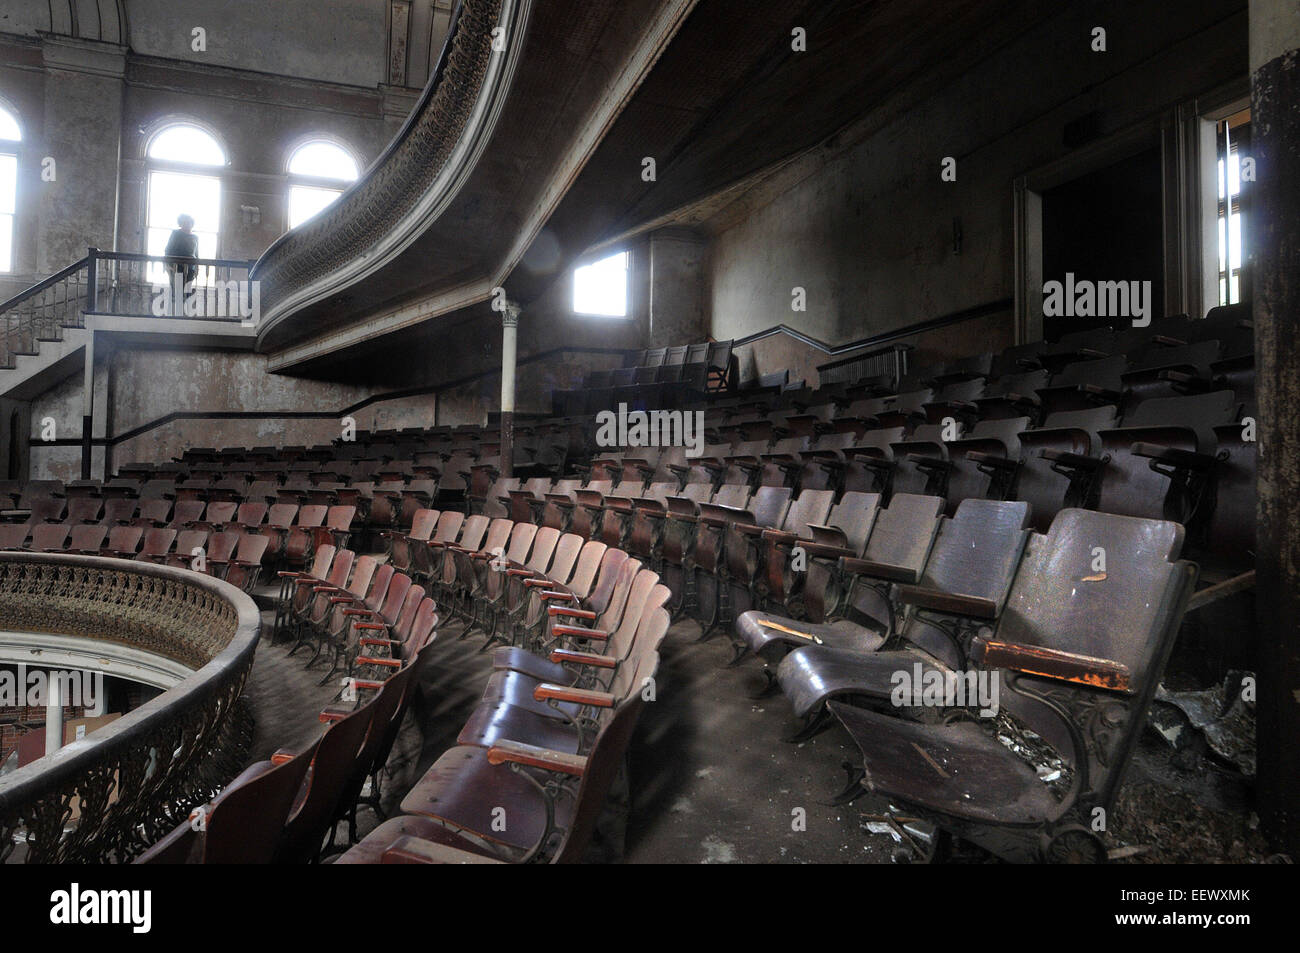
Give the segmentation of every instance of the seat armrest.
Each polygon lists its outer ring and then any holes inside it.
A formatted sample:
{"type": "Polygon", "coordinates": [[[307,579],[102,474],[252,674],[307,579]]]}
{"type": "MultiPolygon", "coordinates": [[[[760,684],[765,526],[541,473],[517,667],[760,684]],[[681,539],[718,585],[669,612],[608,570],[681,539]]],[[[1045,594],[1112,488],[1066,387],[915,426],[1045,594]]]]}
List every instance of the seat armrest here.
{"type": "Polygon", "coordinates": [[[859,558],[850,558],[846,557],[839,560],[839,566],[842,570],[851,574],[875,577],[890,581],[910,584],[915,582],[917,573],[912,569],[895,565],[881,563],[859,558]]]}
{"type": "Polygon", "coordinates": [[[604,708],[613,708],[617,700],[614,695],[608,692],[570,687],[547,683],[536,686],[533,695],[535,700],[540,701],[554,700],[564,702],[569,702],[585,706],[604,708]]]}
{"type": "Polygon", "coordinates": [[[549,654],[550,661],[558,664],[571,663],[600,668],[612,669],[616,667],[619,660],[612,656],[586,652],[581,652],[564,649],[555,649],[549,654]]]}
{"type": "Polygon", "coordinates": [[[994,620],[998,613],[998,604],[990,599],[958,594],[912,585],[903,585],[898,588],[898,599],[903,604],[984,620],[994,620]]]}
{"type": "Polygon", "coordinates": [[[539,598],[544,601],[562,601],[575,602],[579,601],[578,597],[575,593],[561,590],[544,590],[539,594],[539,598]]]}
{"type": "Polygon", "coordinates": [[[1104,464],[1100,458],[1064,451],[1059,451],[1048,449],[1039,450],[1039,457],[1054,463],[1059,463],[1069,468],[1090,471],[1098,469],[1104,464]]]}
{"type": "Polygon", "coordinates": [[[487,757],[490,764],[497,765],[513,763],[580,777],[585,771],[588,760],[586,756],[566,753],[528,744],[507,740],[499,740],[489,749],[487,757]]]}
{"type": "Polygon", "coordinates": [[[982,642],[981,663],[987,667],[1007,668],[1033,675],[1129,694],[1132,690],[1130,684],[1130,672],[1127,666],[1115,661],[1036,646],[995,641],[982,642]]]}
{"type": "Polygon", "coordinates": [[[801,541],[799,544],[809,556],[834,559],[846,558],[853,558],[856,553],[847,546],[836,545],[828,543],[821,543],[814,541],[801,541]]]}
{"type": "Polygon", "coordinates": [[[1099,398],[1100,402],[1105,403],[1117,403],[1123,400],[1124,396],[1123,392],[1091,384],[1078,385],[1078,391],[1091,397],[1099,398]]]}
{"type": "Polygon", "coordinates": [[[909,452],[906,456],[909,461],[913,463],[919,468],[925,470],[933,470],[950,469],[953,464],[948,460],[942,458],[934,457],[922,454],[909,452]]]}
{"type": "Polygon", "coordinates": [[[560,617],[584,619],[590,621],[597,619],[597,613],[589,610],[575,609],[562,606],[550,606],[547,611],[549,616],[554,617],[560,617]]]}
{"type": "Polygon", "coordinates": [[[966,454],[967,459],[982,467],[988,467],[1003,470],[1012,470],[1019,467],[1019,461],[979,451],[971,451],[966,454]]]}
{"type": "Polygon", "coordinates": [[[1181,469],[1202,472],[1212,468],[1216,459],[1213,455],[1163,446],[1145,442],[1139,442],[1132,445],[1131,451],[1134,455],[1143,457],[1181,469]]]}
{"type": "Polygon", "coordinates": [[[589,629],[577,626],[559,625],[553,625],[550,634],[561,637],[585,639],[606,642],[610,637],[610,633],[604,630],[589,629]]]}

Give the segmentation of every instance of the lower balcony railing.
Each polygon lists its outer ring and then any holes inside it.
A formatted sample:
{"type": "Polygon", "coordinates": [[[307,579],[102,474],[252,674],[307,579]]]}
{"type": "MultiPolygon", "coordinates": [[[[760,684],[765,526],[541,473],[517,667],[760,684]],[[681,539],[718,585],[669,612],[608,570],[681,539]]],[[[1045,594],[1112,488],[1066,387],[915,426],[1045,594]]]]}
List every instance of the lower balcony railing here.
{"type": "Polygon", "coordinates": [[[229,584],[187,570],[104,558],[0,552],[0,628],[10,633],[55,634],[131,647],[184,666],[192,673],[156,698],[82,739],[0,778],[0,861],[41,863],[129,861],[209,799],[242,768],[251,736],[251,720],[239,713],[237,705],[252,665],[260,628],[259,612],[250,598],[229,584]]]}

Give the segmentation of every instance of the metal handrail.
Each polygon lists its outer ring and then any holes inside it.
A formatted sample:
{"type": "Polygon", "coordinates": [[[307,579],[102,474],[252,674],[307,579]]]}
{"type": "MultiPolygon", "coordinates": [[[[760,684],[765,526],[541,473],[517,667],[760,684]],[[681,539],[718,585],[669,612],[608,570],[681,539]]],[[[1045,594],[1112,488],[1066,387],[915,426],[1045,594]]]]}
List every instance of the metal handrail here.
{"type": "Polygon", "coordinates": [[[16,305],[29,298],[57,284],[87,267],[91,256],[87,256],[40,281],[0,304],[0,314],[12,309],[16,305]]]}
{"type": "Polygon", "coordinates": [[[241,769],[247,742],[246,725],[232,715],[251,668],[262,622],[255,602],[237,588],[210,576],[172,567],[97,557],[3,551],[0,555],[0,626],[20,632],[48,632],[116,642],[164,656],[193,669],[193,673],[161,695],[83,739],[0,778],[0,861],[13,857],[17,841],[25,844],[26,862],[98,862],[130,860],[186,817],[191,808],[206,801],[241,769]],[[80,815],[71,823],[74,804],[80,815]]]}

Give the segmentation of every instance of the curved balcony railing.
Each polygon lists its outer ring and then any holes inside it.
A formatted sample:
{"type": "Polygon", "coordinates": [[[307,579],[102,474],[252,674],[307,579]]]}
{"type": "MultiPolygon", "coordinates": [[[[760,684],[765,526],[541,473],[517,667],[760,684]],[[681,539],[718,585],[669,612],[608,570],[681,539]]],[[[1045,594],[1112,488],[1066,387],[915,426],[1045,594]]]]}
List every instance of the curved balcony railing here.
{"type": "Polygon", "coordinates": [[[530,0],[457,0],[439,60],[416,106],[396,137],[356,183],[327,208],[274,242],[256,263],[251,277],[261,282],[263,336],[284,318],[376,272],[403,251],[441,212],[473,167],[496,118],[521,43],[494,47],[494,36],[511,36],[526,21],[530,0]]]}
{"type": "Polygon", "coordinates": [[[0,628],[20,633],[52,633],[114,643],[149,652],[185,666],[193,672],[163,694],[95,732],[0,779],[0,861],[105,863],[128,861],[173,828],[196,805],[206,802],[242,768],[251,736],[249,718],[239,716],[236,706],[250,671],[260,631],[260,616],[253,600],[228,583],[186,570],[105,558],[0,551],[0,628]]]}

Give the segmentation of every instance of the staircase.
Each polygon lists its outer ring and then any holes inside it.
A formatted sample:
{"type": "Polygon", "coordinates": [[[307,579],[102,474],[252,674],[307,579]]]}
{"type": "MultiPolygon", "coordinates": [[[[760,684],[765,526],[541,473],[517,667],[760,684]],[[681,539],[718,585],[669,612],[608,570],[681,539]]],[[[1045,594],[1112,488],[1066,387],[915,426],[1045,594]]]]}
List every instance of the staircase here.
{"type": "MultiPolygon", "coordinates": [[[[195,321],[185,320],[185,315],[155,315],[156,282],[175,264],[196,264],[204,287],[247,280],[252,261],[215,259],[185,260],[106,251],[90,248],[87,256],[0,304],[0,396],[31,397],[33,387],[42,388],[75,369],[77,356],[93,334],[87,326],[87,316],[95,316],[97,327],[119,330],[139,330],[140,319],[146,319],[152,331],[192,332],[195,321]]],[[[226,336],[242,339],[250,337],[250,330],[242,325],[240,315],[198,318],[208,338],[226,336]]]]}
{"type": "Polygon", "coordinates": [[[84,328],[84,312],[87,299],[89,256],[36,284],[0,305],[0,370],[15,370],[20,357],[39,355],[41,342],[62,342],[64,328],[84,328]]]}

